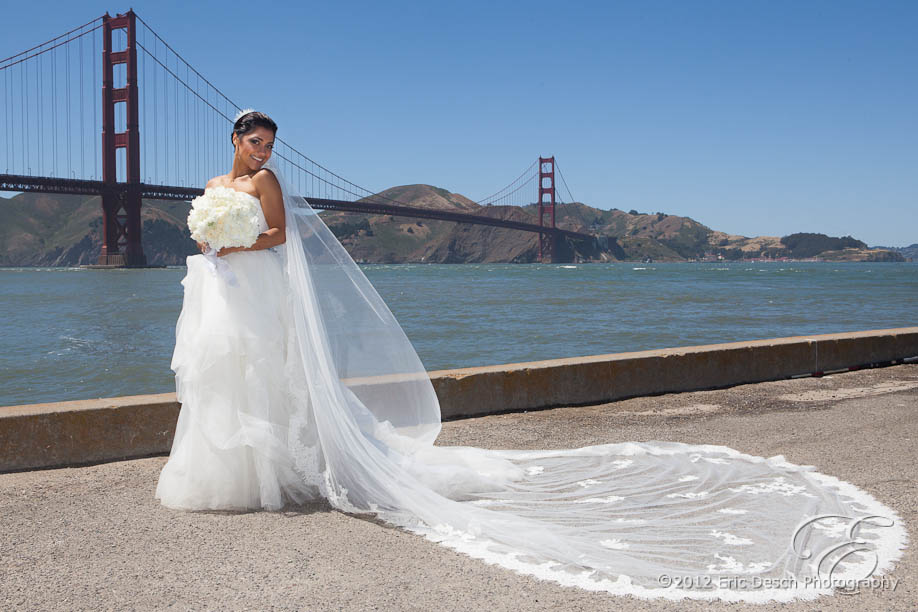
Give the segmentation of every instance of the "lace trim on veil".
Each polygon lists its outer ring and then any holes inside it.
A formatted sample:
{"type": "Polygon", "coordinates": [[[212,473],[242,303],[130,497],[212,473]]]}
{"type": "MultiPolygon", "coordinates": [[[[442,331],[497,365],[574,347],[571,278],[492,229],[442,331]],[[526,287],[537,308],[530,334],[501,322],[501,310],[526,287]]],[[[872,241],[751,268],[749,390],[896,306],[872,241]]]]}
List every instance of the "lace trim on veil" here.
{"type": "Polygon", "coordinates": [[[899,515],[854,486],[778,458],[753,457],[725,447],[658,442],[613,444],[571,450],[501,451],[433,445],[440,430],[440,406],[427,373],[401,327],[373,286],[308,202],[289,188],[272,157],[267,164],[281,183],[287,217],[285,275],[293,320],[288,341],[288,377],[296,411],[291,417],[290,445],[299,473],[339,510],[375,514],[380,518],[476,558],[560,584],[641,597],[690,598],[759,602],[811,598],[827,593],[876,564],[875,576],[890,569],[908,540],[899,515]],[[838,559],[844,547],[828,560],[838,563],[830,573],[818,561],[819,555],[856,537],[864,550],[838,559]],[[852,537],[846,530],[854,520],[870,515],[884,518],[863,520],[852,537]]]}

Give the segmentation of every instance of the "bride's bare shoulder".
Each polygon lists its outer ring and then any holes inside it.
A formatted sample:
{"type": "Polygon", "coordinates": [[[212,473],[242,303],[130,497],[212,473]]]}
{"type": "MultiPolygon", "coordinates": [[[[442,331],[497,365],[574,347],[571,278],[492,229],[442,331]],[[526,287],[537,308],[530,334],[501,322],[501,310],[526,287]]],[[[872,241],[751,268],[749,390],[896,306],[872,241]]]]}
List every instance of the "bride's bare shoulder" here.
{"type": "Polygon", "coordinates": [[[219,175],[210,179],[206,184],[205,189],[222,186],[226,186],[227,182],[227,175],[219,175]]]}
{"type": "Polygon", "coordinates": [[[279,198],[281,195],[281,188],[276,176],[269,168],[262,168],[254,174],[252,180],[260,197],[268,196],[269,197],[275,197],[279,198]]]}

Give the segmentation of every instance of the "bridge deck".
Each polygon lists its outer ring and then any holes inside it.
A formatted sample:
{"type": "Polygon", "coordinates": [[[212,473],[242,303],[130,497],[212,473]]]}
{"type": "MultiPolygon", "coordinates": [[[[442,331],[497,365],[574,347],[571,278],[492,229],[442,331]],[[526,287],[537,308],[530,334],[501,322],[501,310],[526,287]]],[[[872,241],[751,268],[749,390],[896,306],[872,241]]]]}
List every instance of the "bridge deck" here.
{"type": "MultiPolygon", "coordinates": [[[[313,208],[321,210],[334,210],[357,213],[387,215],[438,220],[492,226],[538,233],[549,233],[579,241],[597,239],[595,235],[557,228],[549,228],[536,224],[453,211],[406,206],[371,196],[357,201],[352,201],[318,198],[306,198],[313,208]]],[[[26,176],[22,175],[0,174],[0,191],[38,192],[83,195],[100,195],[107,187],[103,181],[26,176]]],[[[136,188],[140,190],[142,198],[151,199],[186,201],[202,194],[204,190],[200,188],[152,185],[141,183],[136,188]]],[[[119,189],[127,188],[126,184],[118,184],[119,189]]]]}

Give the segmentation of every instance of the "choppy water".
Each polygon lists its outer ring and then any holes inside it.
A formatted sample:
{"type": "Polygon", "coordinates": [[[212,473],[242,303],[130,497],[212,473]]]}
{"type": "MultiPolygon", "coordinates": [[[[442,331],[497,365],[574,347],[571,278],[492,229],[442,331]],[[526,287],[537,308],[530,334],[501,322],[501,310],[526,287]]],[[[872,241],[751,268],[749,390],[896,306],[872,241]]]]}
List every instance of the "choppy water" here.
{"type": "MultiPolygon", "coordinates": [[[[397,316],[428,370],[786,336],[918,325],[918,263],[809,263],[655,264],[618,263],[569,265],[373,265],[361,266],[397,316]]],[[[3,322],[0,343],[0,405],[162,392],[175,389],[170,364],[176,322],[182,303],[183,269],[115,270],[0,268],[0,316],[3,322]]]]}

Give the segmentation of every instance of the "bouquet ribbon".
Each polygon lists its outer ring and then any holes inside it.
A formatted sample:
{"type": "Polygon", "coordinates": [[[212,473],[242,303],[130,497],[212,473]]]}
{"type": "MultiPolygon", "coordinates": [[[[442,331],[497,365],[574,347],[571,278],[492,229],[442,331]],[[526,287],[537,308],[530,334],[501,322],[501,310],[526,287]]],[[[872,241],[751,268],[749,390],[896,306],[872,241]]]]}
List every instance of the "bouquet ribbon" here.
{"type": "Polygon", "coordinates": [[[222,258],[218,257],[217,252],[209,246],[208,246],[203,255],[213,275],[220,277],[230,286],[238,286],[238,281],[231,267],[222,258]]]}

